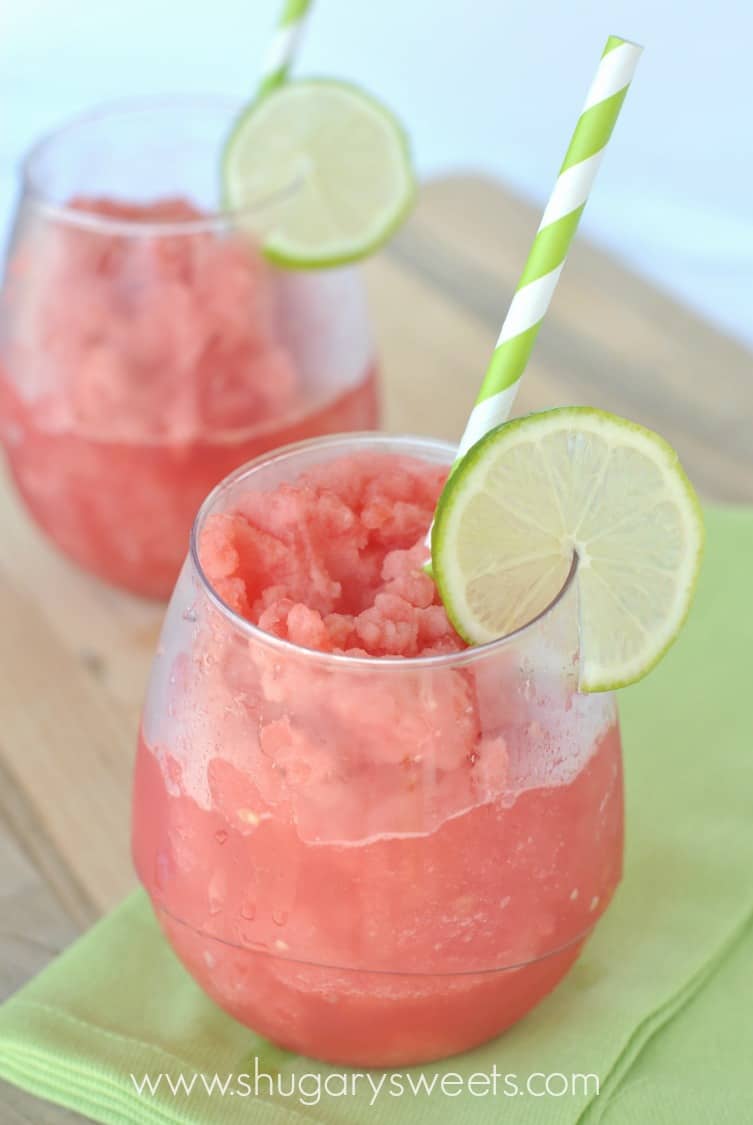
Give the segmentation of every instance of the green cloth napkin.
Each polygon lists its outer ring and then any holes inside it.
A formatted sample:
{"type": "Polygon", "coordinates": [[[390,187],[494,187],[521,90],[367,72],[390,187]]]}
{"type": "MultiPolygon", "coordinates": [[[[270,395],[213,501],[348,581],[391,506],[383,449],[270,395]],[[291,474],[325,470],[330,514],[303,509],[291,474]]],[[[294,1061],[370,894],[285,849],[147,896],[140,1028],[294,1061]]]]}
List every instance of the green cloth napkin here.
{"type": "Polygon", "coordinates": [[[440,1092],[376,1096],[362,1083],[356,1096],[344,1095],[339,1070],[279,1051],[226,1016],[206,1000],[165,946],[142,893],[131,898],[0,1008],[0,1075],[24,1088],[112,1125],[167,1122],[277,1125],[298,1120],[354,1125],[385,1122],[435,1125],[505,1121],[509,1125],[702,1125],[753,1121],[753,1022],[748,1001],[753,993],[753,698],[749,684],[753,638],[753,511],[714,509],[707,512],[708,546],[696,605],[681,640],[650,678],[620,695],[626,762],[628,847],[624,882],[581,959],[555,993],[505,1036],[463,1056],[407,1072],[414,1080],[452,1073],[517,1075],[521,1086],[532,1073],[598,1074],[602,1091],[560,1096],[504,1095],[501,1079],[496,1096],[480,1082],[454,1096],[440,1092]],[[138,1096],[129,1075],[252,1074],[269,1078],[254,1096],[208,1094],[197,1083],[191,1095],[172,1095],[163,1080],[156,1096],[138,1096]],[[278,1081],[285,1092],[297,1081],[292,1097],[264,1088],[278,1081]],[[331,1079],[317,1100],[316,1083],[331,1079]]]}

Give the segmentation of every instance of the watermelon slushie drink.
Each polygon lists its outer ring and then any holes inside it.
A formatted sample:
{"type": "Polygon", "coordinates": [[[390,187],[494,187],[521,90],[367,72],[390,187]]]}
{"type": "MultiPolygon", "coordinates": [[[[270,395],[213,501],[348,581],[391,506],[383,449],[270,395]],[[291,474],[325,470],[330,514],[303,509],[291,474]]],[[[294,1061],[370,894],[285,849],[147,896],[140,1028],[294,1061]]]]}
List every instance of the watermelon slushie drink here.
{"type": "Polygon", "coordinates": [[[31,514],[56,544],[79,564],[111,582],[146,595],[167,597],[178,575],[195,512],[208,491],[237,466],[277,446],[319,434],[372,427],[378,422],[374,355],[361,281],[354,270],[283,272],[266,265],[242,225],[249,217],[212,211],[219,145],[233,115],[223,101],[123,109],[81,120],[39,145],[25,165],[25,187],[4,283],[0,356],[0,432],[13,476],[31,514]],[[170,142],[170,161],[158,154],[170,142]]]}
{"type": "Polygon", "coordinates": [[[547,994],[571,966],[618,884],[622,852],[622,780],[616,710],[611,695],[578,695],[577,591],[572,573],[557,599],[537,620],[506,639],[468,649],[451,626],[423,564],[428,556],[423,540],[454,451],[434,442],[361,434],[304,443],[238,470],[207,499],[196,520],[191,551],[171,602],[148,693],[135,774],[133,845],[136,868],[170,944],[198,983],[232,1016],[289,1049],[343,1064],[397,1066],[438,1058],[476,1045],[511,1025],[547,994]]]}

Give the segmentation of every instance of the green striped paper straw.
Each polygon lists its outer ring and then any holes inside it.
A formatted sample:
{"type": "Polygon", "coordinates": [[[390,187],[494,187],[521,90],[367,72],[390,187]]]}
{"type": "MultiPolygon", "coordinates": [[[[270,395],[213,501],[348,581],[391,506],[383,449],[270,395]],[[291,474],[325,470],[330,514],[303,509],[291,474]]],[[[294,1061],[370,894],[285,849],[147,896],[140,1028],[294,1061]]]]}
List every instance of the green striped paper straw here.
{"type": "Polygon", "coordinates": [[[545,210],[476,401],[461,439],[455,464],[487,432],[507,419],[542,321],[548,308],[584,207],[621,108],[642,50],[639,45],[611,35],[607,42],[552,193],[545,210]]]}
{"type": "Polygon", "coordinates": [[[311,6],[312,0],[286,0],[279,19],[276,32],[270,43],[264,60],[258,93],[260,96],[268,93],[284,83],[288,75],[297,47],[300,36],[306,17],[311,6]]]}

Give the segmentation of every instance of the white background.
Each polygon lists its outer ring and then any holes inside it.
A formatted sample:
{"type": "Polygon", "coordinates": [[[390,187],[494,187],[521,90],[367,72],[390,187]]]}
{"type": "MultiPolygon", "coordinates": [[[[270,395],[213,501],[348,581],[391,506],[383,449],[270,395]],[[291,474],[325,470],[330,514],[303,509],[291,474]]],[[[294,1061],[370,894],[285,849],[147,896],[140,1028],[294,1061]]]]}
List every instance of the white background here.
{"type": "MultiPolygon", "coordinates": [[[[753,343],[753,64],[751,60],[753,5],[747,0],[469,0],[318,0],[300,52],[298,71],[354,78],[391,104],[407,123],[422,176],[457,167],[491,171],[540,202],[547,196],[606,36],[611,32],[642,42],[646,48],[581,228],[735,334],[753,343]]],[[[253,90],[257,68],[276,15],[276,0],[0,0],[0,233],[10,220],[16,163],[34,136],[95,101],[127,94],[190,90],[227,92],[241,97],[253,90]]]]}

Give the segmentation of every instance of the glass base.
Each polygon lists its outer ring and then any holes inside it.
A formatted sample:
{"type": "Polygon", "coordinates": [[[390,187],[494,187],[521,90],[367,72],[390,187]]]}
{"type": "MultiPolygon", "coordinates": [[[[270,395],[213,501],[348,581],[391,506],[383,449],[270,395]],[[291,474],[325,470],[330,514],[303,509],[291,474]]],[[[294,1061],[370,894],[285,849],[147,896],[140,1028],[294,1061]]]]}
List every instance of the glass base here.
{"type": "Polygon", "coordinates": [[[587,938],[581,937],[563,949],[522,966],[476,973],[430,974],[377,972],[312,965],[267,953],[230,945],[182,924],[152,903],[164,934],[190,974],[216,1003],[236,1020],[283,1048],[330,1064],[394,1068],[434,1061],[471,1049],[499,1035],[521,1019],[553,990],[575,962],[587,938]]]}

